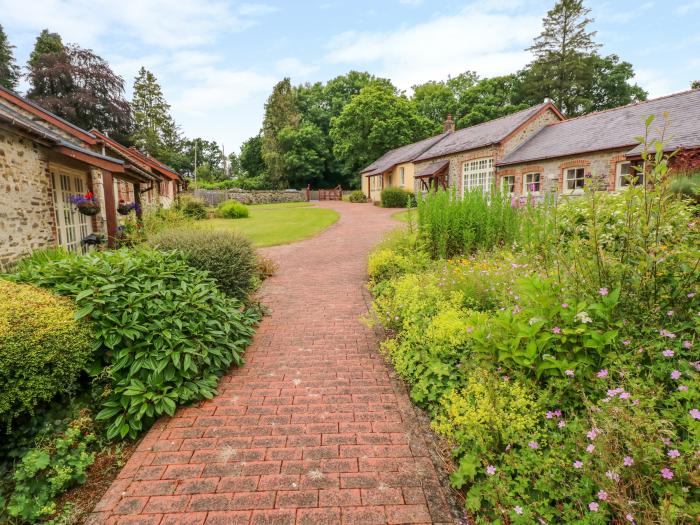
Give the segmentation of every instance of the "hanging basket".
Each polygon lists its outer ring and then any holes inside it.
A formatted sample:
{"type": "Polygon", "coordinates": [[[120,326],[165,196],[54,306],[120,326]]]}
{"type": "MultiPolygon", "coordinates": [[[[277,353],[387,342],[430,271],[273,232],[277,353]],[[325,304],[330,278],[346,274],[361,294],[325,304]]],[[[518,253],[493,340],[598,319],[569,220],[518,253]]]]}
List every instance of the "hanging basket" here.
{"type": "Polygon", "coordinates": [[[135,209],[135,204],[133,203],[125,203],[123,202],[118,204],[117,209],[118,213],[125,216],[129,214],[131,210],[135,209]]]}
{"type": "Polygon", "coordinates": [[[93,201],[84,201],[84,202],[77,204],[78,211],[82,214],[89,216],[93,216],[97,215],[100,211],[100,206],[97,202],[93,201]]]}

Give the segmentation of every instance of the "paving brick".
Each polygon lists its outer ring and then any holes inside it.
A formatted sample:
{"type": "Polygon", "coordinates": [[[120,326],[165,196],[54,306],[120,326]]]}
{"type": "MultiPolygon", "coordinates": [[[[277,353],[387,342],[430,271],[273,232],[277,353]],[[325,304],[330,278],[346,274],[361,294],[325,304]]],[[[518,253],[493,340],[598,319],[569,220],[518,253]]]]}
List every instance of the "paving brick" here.
{"type": "Polygon", "coordinates": [[[336,202],[323,202],[320,206],[339,209],[343,220],[313,239],[261,250],[280,264],[277,273],[263,284],[260,298],[271,310],[258,327],[253,343],[246,351],[246,365],[233,369],[220,380],[218,396],[193,406],[179,408],[175,416],[156,422],[97,506],[87,523],[180,524],[312,525],[402,523],[451,523],[443,491],[422,441],[409,441],[413,412],[407,393],[393,383],[394,374],[378,353],[378,334],[358,321],[367,311],[365,283],[367,253],[383,234],[398,225],[390,216],[393,210],[336,202]]]}

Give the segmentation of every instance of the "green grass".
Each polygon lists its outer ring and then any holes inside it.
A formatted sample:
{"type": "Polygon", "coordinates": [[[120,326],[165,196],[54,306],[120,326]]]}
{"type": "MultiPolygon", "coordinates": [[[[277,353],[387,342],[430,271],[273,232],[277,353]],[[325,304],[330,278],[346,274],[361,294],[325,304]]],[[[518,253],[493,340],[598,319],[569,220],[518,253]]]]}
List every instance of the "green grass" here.
{"type": "Polygon", "coordinates": [[[417,211],[414,207],[413,209],[404,210],[396,213],[391,216],[395,220],[408,223],[412,221],[415,222],[417,218],[417,211]]]}
{"type": "Polygon", "coordinates": [[[250,218],[230,219],[218,218],[199,221],[200,227],[206,227],[228,229],[233,229],[248,237],[255,246],[262,247],[289,243],[308,238],[317,234],[337,221],[339,217],[338,213],[332,209],[310,207],[309,203],[303,202],[256,205],[250,206],[250,218]]]}

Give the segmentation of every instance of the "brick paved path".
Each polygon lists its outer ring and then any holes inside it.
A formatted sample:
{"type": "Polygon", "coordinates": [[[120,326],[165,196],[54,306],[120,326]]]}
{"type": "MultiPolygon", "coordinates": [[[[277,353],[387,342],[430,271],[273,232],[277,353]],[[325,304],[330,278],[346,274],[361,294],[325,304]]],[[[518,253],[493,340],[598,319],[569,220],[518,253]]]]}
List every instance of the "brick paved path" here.
{"type": "Polygon", "coordinates": [[[367,309],[364,287],[367,253],[384,233],[397,226],[389,211],[366,205],[333,202],[320,204],[340,211],[340,221],[314,239],[264,250],[280,264],[277,274],[266,282],[262,291],[263,302],[271,308],[271,315],[264,319],[246,356],[246,364],[222,379],[218,397],[195,407],[180,409],[174,418],[160,420],[149,432],[92,514],[88,523],[169,524],[317,524],[452,523],[444,496],[425,446],[416,432],[411,403],[378,354],[376,335],[357,320],[367,309]]]}

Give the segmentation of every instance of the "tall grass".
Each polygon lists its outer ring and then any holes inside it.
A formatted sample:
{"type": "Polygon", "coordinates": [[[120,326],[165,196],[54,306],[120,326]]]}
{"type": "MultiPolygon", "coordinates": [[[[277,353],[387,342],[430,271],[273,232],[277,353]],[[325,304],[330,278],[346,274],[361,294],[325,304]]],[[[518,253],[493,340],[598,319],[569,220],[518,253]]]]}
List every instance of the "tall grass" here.
{"type": "Polygon", "coordinates": [[[473,253],[481,249],[489,249],[509,245],[519,239],[520,219],[518,210],[513,207],[509,196],[495,190],[488,194],[475,190],[467,192],[460,198],[454,189],[448,191],[440,190],[418,198],[418,228],[433,258],[449,258],[473,253]]]}

